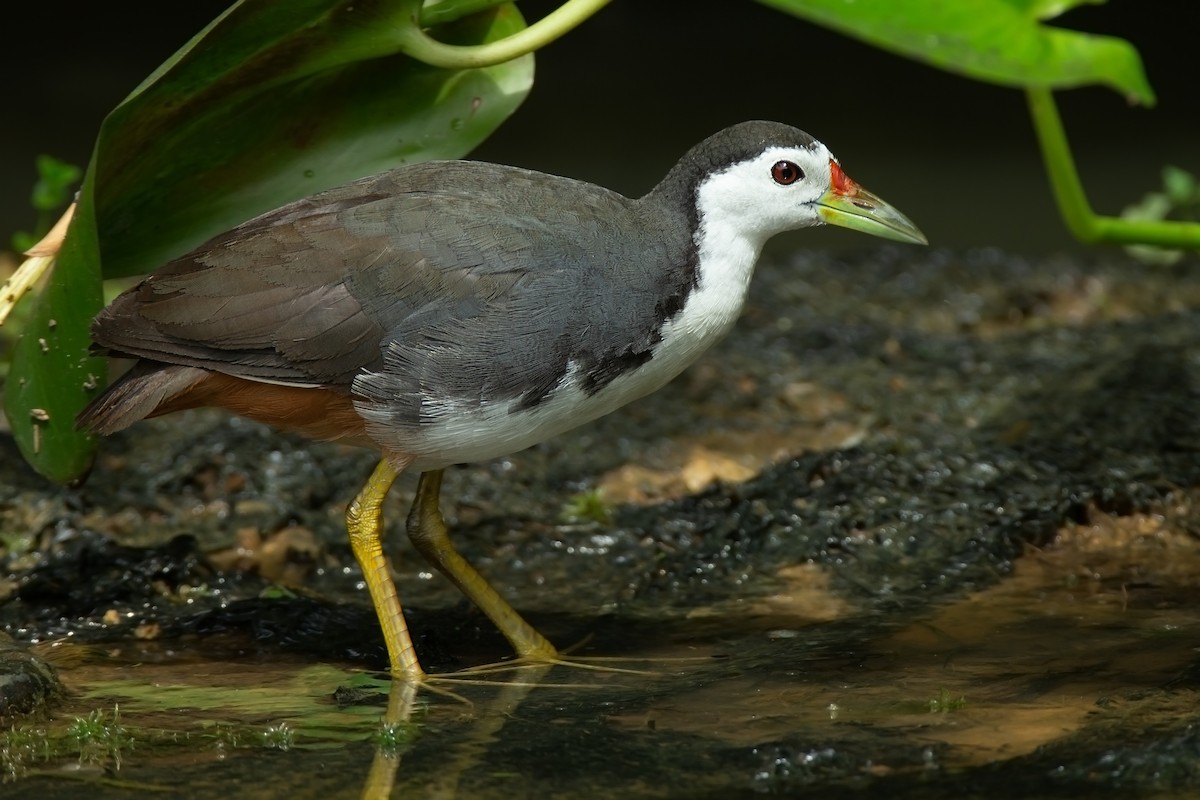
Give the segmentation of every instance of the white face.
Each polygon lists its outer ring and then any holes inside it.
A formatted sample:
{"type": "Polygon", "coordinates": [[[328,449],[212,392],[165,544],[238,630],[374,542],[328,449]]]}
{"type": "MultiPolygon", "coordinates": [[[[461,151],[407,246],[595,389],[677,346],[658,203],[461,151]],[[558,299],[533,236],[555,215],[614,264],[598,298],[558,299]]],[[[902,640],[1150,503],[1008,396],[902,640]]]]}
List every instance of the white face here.
{"type": "Polygon", "coordinates": [[[815,142],[808,147],[771,147],[759,155],[711,175],[700,184],[697,197],[701,226],[707,221],[721,220],[757,247],[776,233],[823,224],[816,205],[831,187],[831,154],[823,144],[815,142]]]}

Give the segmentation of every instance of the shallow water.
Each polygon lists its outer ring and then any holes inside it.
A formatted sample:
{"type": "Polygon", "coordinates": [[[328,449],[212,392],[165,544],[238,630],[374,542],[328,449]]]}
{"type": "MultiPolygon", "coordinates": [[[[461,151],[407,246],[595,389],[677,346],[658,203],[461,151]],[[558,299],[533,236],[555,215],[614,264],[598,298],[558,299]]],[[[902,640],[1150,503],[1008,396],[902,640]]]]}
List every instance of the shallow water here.
{"type": "Polygon", "coordinates": [[[1187,608],[1197,591],[1186,579],[1200,568],[1200,548],[1161,517],[1145,515],[1065,528],[1051,548],[1027,553],[1007,580],[915,615],[837,612],[820,591],[788,593],[746,609],[732,603],[665,624],[615,617],[596,623],[596,636],[573,653],[577,666],[511,668],[448,675],[413,695],[349,664],[312,663],[231,636],[54,648],[71,699],[46,722],[22,724],[0,737],[6,774],[0,796],[55,797],[153,795],[204,797],[472,796],[683,797],[771,794],[950,797],[1068,796],[1133,792],[1187,798],[1195,790],[1196,652],[1200,623],[1187,608]],[[87,715],[100,715],[100,732],[89,740],[78,732],[87,715]]]}

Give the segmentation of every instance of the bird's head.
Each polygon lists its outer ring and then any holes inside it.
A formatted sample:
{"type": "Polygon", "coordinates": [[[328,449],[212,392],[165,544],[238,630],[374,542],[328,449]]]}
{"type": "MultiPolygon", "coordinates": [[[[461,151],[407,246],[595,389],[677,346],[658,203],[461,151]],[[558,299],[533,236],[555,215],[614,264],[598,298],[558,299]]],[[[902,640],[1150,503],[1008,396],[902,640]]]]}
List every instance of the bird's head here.
{"type": "Polygon", "coordinates": [[[718,218],[748,237],[761,242],[784,231],[826,224],[838,225],[896,241],[925,244],[926,239],[916,226],[899,211],[852,180],[824,144],[796,128],[773,122],[747,122],[720,131],[690,150],[661,185],[689,186],[699,223],[718,218]]]}

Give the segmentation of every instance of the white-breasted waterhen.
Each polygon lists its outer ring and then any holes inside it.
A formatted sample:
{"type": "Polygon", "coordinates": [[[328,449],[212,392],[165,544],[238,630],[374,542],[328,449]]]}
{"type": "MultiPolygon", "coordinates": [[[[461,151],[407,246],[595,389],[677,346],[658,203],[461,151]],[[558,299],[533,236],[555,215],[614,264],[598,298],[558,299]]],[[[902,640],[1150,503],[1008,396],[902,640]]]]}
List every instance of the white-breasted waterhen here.
{"type": "Polygon", "coordinates": [[[633,200],[596,185],[507,166],[467,161],[422,162],[355,181],[271,211],[214,238],[123,293],[94,320],[93,337],[99,351],[140,360],[79,415],[80,427],[105,435],[141,419],[198,406],[213,406],[314,438],[354,443],[381,451],[382,459],[346,514],[349,535],[383,629],[394,675],[411,679],[423,678],[381,544],[381,503],[398,473],[412,469],[421,473],[407,531],[419,551],[487,614],[523,659],[552,661],[558,654],[453,548],[438,505],[442,471],[449,465],[505,456],[594,419],[665,385],[730,329],[742,308],[754,266],[764,242],[779,232],[829,223],[900,241],[925,243],[910,220],[848,178],[826,147],[800,130],[774,122],[747,122],[722,130],[691,149],[650,193],[633,200]]]}

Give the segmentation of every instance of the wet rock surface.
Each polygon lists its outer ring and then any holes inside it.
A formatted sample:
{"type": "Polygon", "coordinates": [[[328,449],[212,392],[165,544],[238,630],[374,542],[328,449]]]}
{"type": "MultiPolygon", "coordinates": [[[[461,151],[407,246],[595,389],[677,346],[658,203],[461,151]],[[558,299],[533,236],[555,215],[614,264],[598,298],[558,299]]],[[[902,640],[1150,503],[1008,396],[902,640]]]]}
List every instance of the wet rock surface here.
{"type": "MultiPolygon", "coordinates": [[[[1114,253],[1089,260],[1026,259],[991,250],[960,252],[890,248],[842,256],[801,252],[761,263],[745,316],[728,339],[668,388],[588,427],[502,461],[454,469],[447,476],[442,502],[457,545],[537,625],[560,643],[593,636],[590,649],[620,656],[655,638],[697,642],[732,625],[755,638],[737,643],[736,667],[705,667],[697,683],[712,686],[760,668],[776,676],[784,663],[815,668],[838,653],[869,652],[880,638],[1007,579],[1018,560],[1059,540],[1063,528],[1166,511],[1183,542],[1197,530],[1187,493],[1200,482],[1200,263],[1148,268],[1114,253]],[[599,487],[605,499],[600,519],[574,517],[565,509],[599,487]],[[824,594],[825,612],[793,600],[814,585],[824,594]],[[697,489],[695,483],[725,475],[740,479],[697,489]]],[[[0,625],[20,640],[37,641],[68,636],[83,642],[180,641],[241,635],[243,652],[290,650],[377,667],[383,664],[381,643],[344,534],[342,514],[374,463],[372,453],[303,441],[215,413],[191,412],[144,423],[105,442],[90,480],[74,490],[48,487],[23,467],[10,440],[0,433],[0,528],[6,535],[0,625]]],[[[1131,688],[1073,732],[1036,751],[959,770],[944,769],[943,750],[894,731],[837,738],[797,730],[732,746],[691,733],[628,734],[600,723],[575,730],[593,752],[621,752],[667,782],[698,753],[748,791],[851,793],[869,783],[898,796],[956,796],[1027,783],[1052,797],[1088,787],[1194,790],[1195,717],[1178,709],[1158,715],[1145,697],[1195,692],[1196,664],[1179,668],[1176,681],[1131,688]],[[1144,722],[1132,738],[1121,732],[1131,719],[1144,722]]],[[[403,521],[415,483],[400,482],[385,509],[400,591],[425,660],[445,670],[506,656],[505,644],[403,541],[403,521]]],[[[1154,591],[1155,603],[1194,615],[1199,599],[1187,577],[1154,574],[1125,575],[1123,589],[1154,591]]],[[[528,732],[495,746],[496,758],[522,760],[511,748],[574,747],[528,732]]],[[[595,698],[613,709],[651,708],[672,690],[659,688],[649,695],[595,698]]],[[[559,775],[544,785],[576,792],[584,785],[559,775]]]]}

